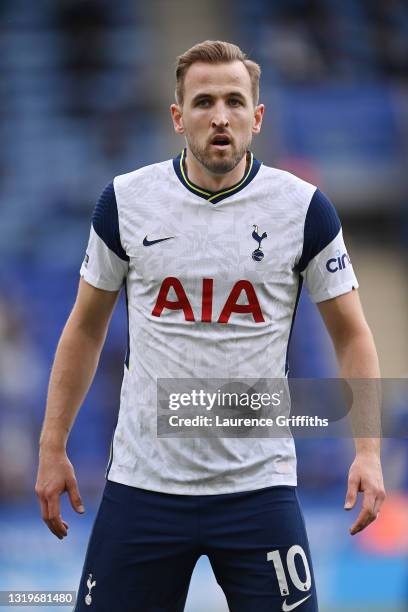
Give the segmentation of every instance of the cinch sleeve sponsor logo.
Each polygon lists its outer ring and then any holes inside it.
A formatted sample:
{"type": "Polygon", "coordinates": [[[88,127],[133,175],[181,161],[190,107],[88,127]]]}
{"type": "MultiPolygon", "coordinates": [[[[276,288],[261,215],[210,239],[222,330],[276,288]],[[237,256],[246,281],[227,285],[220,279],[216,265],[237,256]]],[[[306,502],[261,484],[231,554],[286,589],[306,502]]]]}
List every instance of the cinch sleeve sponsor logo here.
{"type": "Polygon", "coordinates": [[[326,263],[326,268],[330,273],[334,273],[340,270],[345,269],[348,264],[351,264],[351,260],[347,252],[340,254],[340,250],[336,252],[336,257],[330,258],[326,263]]]}

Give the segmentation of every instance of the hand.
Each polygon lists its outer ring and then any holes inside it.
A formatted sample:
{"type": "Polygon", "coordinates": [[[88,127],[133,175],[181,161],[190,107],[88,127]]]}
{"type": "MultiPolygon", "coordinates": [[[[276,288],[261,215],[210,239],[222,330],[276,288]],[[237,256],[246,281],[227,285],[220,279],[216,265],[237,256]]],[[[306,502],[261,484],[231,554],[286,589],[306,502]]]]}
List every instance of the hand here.
{"type": "Polygon", "coordinates": [[[348,487],[344,509],[349,510],[355,506],[358,492],[363,492],[363,502],[361,511],[357,519],[350,529],[350,534],[353,535],[364,529],[377,518],[380,509],[385,499],[385,493],[381,465],[379,455],[375,453],[362,454],[357,454],[349,470],[348,487]]]}
{"type": "Polygon", "coordinates": [[[82,503],[73,467],[66,454],[65,450],[61,451],[46,451],[40,451],[40,458],[36,485],[35,486],[35,491],[39,499],[42,517],[45,522],[52,533],[61,539],[67,536],[69,526],[62,518],[60,511],[60,496],[67,490],[73,509],[79,513],[84,513],[85,510],[82,503]]]}

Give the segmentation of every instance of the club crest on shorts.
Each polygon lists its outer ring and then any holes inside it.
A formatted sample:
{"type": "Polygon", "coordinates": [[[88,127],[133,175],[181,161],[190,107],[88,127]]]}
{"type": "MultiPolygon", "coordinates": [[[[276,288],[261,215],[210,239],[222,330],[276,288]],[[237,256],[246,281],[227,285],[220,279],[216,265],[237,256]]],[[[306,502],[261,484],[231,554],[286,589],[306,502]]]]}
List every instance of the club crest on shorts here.
{"type": "Polygon", "coordinates": [[[87,595],[85,597],[85,602],[87,606],[91,605],[92,601],[91,592],[92,588],[96,585],[96,580],[92,581],[92,574],[89,574],[89,577],[87,581],[87,587],[89,591],[87,595]]]}
{"type": "Polygon", "coordinates": [[[252,258],[256,261],[260,261],[264,258],[264,254],[260,247],[261,247],[261,243],[266,237],[267,239],[267,233],[265,232],[264,231],[262,235],[259,235],[258,225],[253,225],[254,231],[252,232],[252,236],[257,243],[258,241],[258,248],[253,251],[252,254],[252,258]]]}

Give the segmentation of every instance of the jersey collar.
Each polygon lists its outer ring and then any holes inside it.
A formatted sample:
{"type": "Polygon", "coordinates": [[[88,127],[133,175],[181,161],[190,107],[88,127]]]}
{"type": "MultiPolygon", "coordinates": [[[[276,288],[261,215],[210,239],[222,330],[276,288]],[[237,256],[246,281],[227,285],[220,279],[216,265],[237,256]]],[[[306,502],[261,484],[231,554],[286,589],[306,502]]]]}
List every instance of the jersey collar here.
{"type": "Polygon", "coordinates": [[[249,158],[249,166],[243,178],[237,183],[229,188],[214,192],[205,190],[194,184],[188,179],[187,175],[185,162],[186,154],[186,148],[173,160],[173,166],[176,174],[180,181],[188,190],[197,195],[214,204],[240,191],[250,183],[256,175],[262,163],[255,159],[252,152],[248,152],[249,158]]]}

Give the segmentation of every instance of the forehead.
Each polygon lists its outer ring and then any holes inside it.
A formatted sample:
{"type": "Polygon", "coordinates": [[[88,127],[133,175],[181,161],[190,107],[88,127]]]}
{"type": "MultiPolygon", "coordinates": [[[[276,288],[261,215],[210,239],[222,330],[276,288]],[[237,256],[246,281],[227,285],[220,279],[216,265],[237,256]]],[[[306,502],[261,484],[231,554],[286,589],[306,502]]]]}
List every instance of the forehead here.
{"type": "Polygon", "coordinates": [[[196,62],[189,67],[186,73],[184,81],[184,90],[185,96],[190,98],[194,96],[199,92],[219,95],[231,91],[240,91],[245,95],[251,96],[251,82],[249,74],[244,64],[240,61],[233,61],[235,62],[214,64],[200,62],[196,62]]]}

